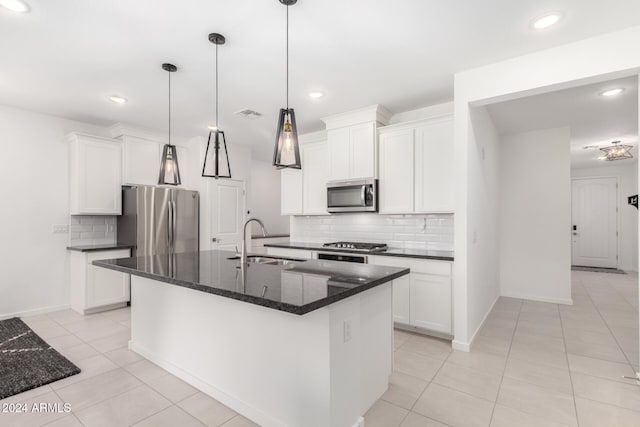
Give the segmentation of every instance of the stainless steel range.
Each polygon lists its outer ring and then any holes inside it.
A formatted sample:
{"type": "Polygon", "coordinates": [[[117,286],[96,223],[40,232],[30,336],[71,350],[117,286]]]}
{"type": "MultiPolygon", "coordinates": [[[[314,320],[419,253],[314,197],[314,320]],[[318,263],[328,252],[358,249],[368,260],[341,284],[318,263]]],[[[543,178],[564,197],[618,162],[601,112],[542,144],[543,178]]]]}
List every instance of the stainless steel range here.
{"type": "Polygon", "coordinates": [[[331,243],[327,243],[323,244],[323,247],[341,249],[347,249],[351,251],[359,251],[367,253],[371,253],[384,251],[387,249],[387,245],[383,243],[373,243],[351,242],[335,242],[331,243]]]}

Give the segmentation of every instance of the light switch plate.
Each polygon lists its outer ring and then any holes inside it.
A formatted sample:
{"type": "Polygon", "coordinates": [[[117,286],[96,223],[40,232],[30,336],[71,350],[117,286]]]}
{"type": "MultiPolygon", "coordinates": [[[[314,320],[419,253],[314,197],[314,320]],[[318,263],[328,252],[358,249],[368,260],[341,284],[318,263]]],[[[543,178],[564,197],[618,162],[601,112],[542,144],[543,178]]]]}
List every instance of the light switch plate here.
{"type": "Polygon", "coordinates": [[[57,234],[65,234],[69,232],[69,228],[67,224],[54,224],[52,227],[52,233],[57,234]]]}

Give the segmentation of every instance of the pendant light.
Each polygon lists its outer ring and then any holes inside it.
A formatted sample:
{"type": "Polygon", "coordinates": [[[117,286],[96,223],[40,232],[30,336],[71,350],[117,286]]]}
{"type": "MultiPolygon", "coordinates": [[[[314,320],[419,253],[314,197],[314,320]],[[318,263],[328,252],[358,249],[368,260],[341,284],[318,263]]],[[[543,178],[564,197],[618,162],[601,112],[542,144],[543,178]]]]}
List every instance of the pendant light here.
{"type": "Polygon", "coordinates": [[[162,69],[168,72],[169,80],[168,96],[168,132],[169,138],[168,143],[164,145],[158,183],[160,185],[180,185],[181,183],[176,146],[171,144],[171,74],[177,71],[177,67],[173,64],[166,63],[162,64],[162,69]]]}
{"type": "Polygon", "coordinates": [[[294,109],[289,107],[289,6],[296,4],[298,0],[279,0],[280,3],[286,6],[287,13],[286,46],[286,56],[287,60],[286,65],[286,109],[280,109],[276,140],[274,150],[273,165],[279,169],[288,168],[301,169],[301,164],[296,123],[294,109]]]}
{"type": "Polygon", "coordinates": [[[211,33],[208,37],[209,41],[215,45],[215,126],[209,126],[210,131],[208,138],[207,145],[202,173],[202,177],[223,178],[231,178],[230,168],[226,142],[224,132],[220,130],[218,123],[218,46],[222,45],[227,41],[223,35],[216,33],[211,33]]]}

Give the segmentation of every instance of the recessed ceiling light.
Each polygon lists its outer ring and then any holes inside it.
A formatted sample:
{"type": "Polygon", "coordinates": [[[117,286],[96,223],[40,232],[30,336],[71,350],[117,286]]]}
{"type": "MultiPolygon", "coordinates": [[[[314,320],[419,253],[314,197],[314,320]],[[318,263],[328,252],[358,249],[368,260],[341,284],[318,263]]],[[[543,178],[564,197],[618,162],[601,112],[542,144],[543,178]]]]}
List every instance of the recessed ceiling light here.
{"type": "Polygon", "coordinates": [[[600,93],[601,96],[606,97],[610,97],[615,96],[621,94],[624,90],[624,88],[616,88],[612,89],[606,90],[600,93]]]}
{"type": "Polygon", "coordinates": [[[312,91],[314,92],[309,92],[308,96],[315,99],[320,98],[324,96],[324,93],[319,91],[312,91]]]}
{"type": "Polygon", "coordinates": [[[115,103],[119,104],[123,104],[128,102],[129,101],[125,98],[120,96],[114,95],[109,97],[109,100],[115,103]]]}
{"type": "Polygon", "coordinates": [[[23,1],[19,0],[0,0],[0,6],[5,8],[11,11],[19,13],[25,13],[30,11],[29,5],[23,1]]]}
{"type": "Polygon", "coordinates": [[[554,25],[561,19],[562,15],[557,12],[553,12],[555,13],[550,13],[535,19],[531,23],[531,27],[535,30],[540,30],[548,28],[554,25]]]}

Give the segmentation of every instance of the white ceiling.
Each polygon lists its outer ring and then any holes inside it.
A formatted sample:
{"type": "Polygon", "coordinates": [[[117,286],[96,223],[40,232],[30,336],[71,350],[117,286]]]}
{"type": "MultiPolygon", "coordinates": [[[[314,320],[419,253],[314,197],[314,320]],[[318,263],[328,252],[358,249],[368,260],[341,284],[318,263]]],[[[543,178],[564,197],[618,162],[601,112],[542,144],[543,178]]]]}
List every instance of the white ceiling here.
{"type": "Polygon", "coordinates": [[[638,161],[638,75],[625,78],[538,95],[495,104],[488,106],[489,111],[498,130],[505,134],[568,126],[571,130],[571,168],[595,167],[616,164],[620,165],[638,161]],[[618,160],[613,163],[597,159],[604,153],[598,148],[612,145],[611,142],[618,140],[634,147],[631,151],[633,159],[618,160]],[[618,87],[626,89],[621,94],[613,97],[605,97],[599,96],[603,91],[618,87]],[[584,148],[589,146],[596,148],[584,148]]]}
{"type": "MultiPolygon", "coordinates": [[[[220,48],[220,123],[230,142],[249,145],[265,156],[271,151],[278,109],[284,107],[285,83],[284,77],[285,9],[277,0],[161,0],[59,1],[27,0],[31,6],[30,14],[16,14],[0,8],[0,38],[2,45],[0,76],[0,103],[35,111],[103,125],[124,122],[160,131],[166,131],[167,73],[161,70],[161,62],[173,62],[180,70],[172,79],[174,131],[182,136],[204,135],[213,114],[213,46],[206,40],[209,32],[219,32],[227,37],[227,44],[220,48]],[[246,107],[263,113],[262,117],[251,121],[232,114],[246,107]],[[118,106],[105,99],[114,93],[129,98],[129,103],[118,106]]],[[[453,73],[455,72],[619,29],[640,24],[640,3],[636,0],[500,0],[465,1],[415,0],[302,0],[290,8],[291,62],[291,106],[295,108],[301,133],[322,129],[321,117],[379,103],[397,113],[453,99],[453,73]],[[536,33],[529,29],[530,19],[555,9],[564,12],[564,18],[556,27],[536,33]],[[307,92],[320,89],[327,95],[320,99],[309,99],[307,92]]]]}

